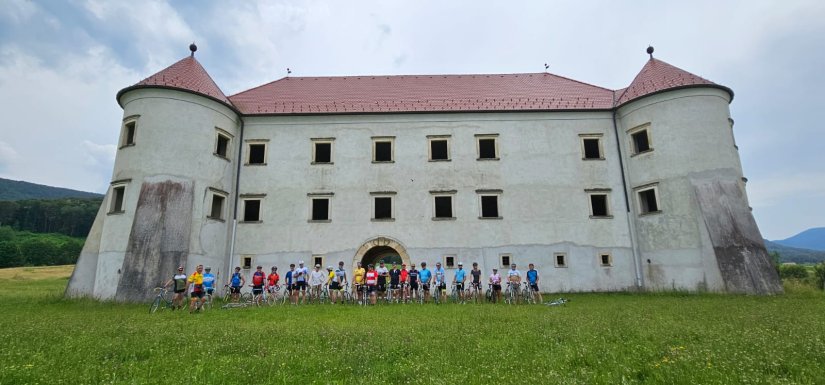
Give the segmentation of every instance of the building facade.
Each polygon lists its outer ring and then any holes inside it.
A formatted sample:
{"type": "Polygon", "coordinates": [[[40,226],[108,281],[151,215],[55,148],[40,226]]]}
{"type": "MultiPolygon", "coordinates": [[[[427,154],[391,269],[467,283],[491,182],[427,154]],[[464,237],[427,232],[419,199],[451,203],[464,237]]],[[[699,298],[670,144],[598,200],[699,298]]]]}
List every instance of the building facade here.
{"type": "Polygon", "coordinates": [[[124,114],[111,187],[97,216],[67,290],[67,295],[131,301],[143,300],[181,264],[191,271],[198,264],[211,265],[222,283],[235,265],[249,274],[259,265],[287,270],[289,263],[331,265],[390,260],[419,264],[441,262],[448,270],[477,261],[486,276],[515,262],[522,271],[532,262],[541,273],[541,290],[552,292],[585,291],[674,290],[775,294],[782,290],[749,208],[729,110],[733,91],[651,57],[627,89],[610,90],[550,74],[323,77],[287,77],[227,98],[195,58],[193,54],[116,95],[124,114]]]}

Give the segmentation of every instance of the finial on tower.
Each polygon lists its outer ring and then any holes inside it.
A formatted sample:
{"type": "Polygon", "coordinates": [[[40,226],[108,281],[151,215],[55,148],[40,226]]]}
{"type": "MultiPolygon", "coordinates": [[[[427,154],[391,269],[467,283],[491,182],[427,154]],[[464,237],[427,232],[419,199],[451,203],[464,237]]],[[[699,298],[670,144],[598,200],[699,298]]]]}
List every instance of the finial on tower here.
{"type": "Polygon", "coordinates": [[[650,55],[650,59],[653,59],[653,55],[652,57],[654,51],[654,47],[653,47],[649,45],[646,50],[646,52],[650,55]]]}
{"type": "Polygon", "coordinates": [[[286,71],[287,71],[287,75],[291,74],[291,72],[292,72],[290,68],[287,68],[286,71]]]}
{"type": "Polygon", "coordinates": [[[547,72],[549,68],[549,66],[546,62],[544,65],[545,72],[547,72]]]}
{"type": "Polygon", "coordinates": [[[197,51],[197,47],[194,42],[191,44],[190,44],[189,48],[191,52],[191,56],[193,57],[195,52],[197,51]]]}

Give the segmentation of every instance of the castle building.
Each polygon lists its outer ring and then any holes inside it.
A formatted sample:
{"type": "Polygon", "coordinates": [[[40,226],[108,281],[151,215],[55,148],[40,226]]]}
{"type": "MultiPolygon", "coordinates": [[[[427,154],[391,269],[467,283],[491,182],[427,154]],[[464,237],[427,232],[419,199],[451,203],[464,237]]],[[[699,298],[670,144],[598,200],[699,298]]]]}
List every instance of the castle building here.
{"type": "Polygon", "coordinates": [[[494,267],[506,272],[512,262],[523,272],[533,262],[541,275],[541,289],[548,292],[590,291],[675,290],[771,294],[783,291],[749,207],[729,109],[733,91],[651,56],[627,89],[611,90],[548,73],[465,75],[287,77],[226,97],[193,54],[116,94],[124,113],[111,186],[95,220],[68,287],[67,295],[126,301],[143,301],[182,264],[191,272],[198,263],[211,266],[222,284],[236,265],[249,275],[257,265],[278,267],[283,276],[290,263],[327,266],[344,261],[350,273],[356,262],[372,263],[381,260],[445,265],[449,280],[460,261],[467,270],[477,261],[486,278],[494,267]]]}

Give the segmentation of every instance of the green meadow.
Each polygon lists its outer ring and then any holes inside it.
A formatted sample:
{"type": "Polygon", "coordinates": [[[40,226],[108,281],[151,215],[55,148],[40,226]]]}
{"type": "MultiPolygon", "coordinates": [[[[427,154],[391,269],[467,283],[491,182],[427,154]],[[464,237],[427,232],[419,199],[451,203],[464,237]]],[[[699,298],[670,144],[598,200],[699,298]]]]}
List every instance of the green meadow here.
{"type": "Polygon", "coordinates": [[[804,285],[787,285],[787,295],[771,297],[673,293],[657,294],[568,294],[570,302],[565,306],[525,305],[399,305],[368,307],[319,305],[218,309],[196,314],[167,310],[149,315],[148,306],[61,299],[71,270],[71,267],[0,269],[0,384],[165,384],[188,383],[250,384],[257,383],[288,384],[327,383],[368,384],[803,384],[825,383],[825,294],[804,285]]]}

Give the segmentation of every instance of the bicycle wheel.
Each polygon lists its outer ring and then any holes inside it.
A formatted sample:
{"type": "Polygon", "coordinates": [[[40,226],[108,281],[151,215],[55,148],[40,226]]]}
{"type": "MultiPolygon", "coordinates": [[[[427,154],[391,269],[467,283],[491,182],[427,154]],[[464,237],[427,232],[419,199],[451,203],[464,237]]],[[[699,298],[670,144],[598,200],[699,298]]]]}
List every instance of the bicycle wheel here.
{"type": "Polygon", "coordinates": [[[159,309],[161,302],[161,297],[159,296],[157,296],[154,300],[150,306],[150,314],[154,313],[159,309]]]}
{"type": "Polygon", "coordinates": [[[248,293],[245,293],[241,294],[240,299],[241,302],[247,303],[252,302],[253,298],[252,294],[247,292],[248,293]]]}
{"type": "Polygon", "coordinates": [[[485,298],[487,301],[492,303],[493,301],[493,293],[491,289],[487,289],[485,293],[485,298]]]}
{"type": "Polygon", "coordinates": [[[231,290],[228,289],[230,288],[225,288],[224,292],[223,301],[225,303],[229,302],[229,301],[231,297],[231,290]]]}

